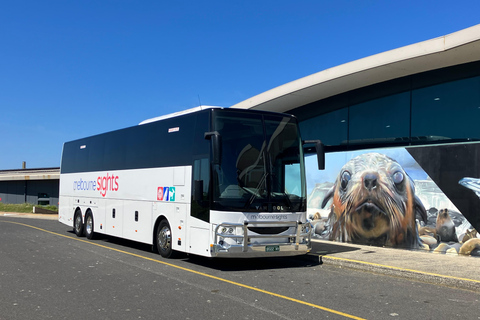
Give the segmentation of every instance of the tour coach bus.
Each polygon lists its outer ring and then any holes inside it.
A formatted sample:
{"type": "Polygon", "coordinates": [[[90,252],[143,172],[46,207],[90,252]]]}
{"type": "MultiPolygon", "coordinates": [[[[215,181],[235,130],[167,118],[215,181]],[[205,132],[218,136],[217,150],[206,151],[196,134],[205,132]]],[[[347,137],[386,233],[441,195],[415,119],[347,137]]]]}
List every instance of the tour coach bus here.
{"type": "Polygon", "coordinates": [[[303,149],[304,143],[315,143],[320,169],[323,165],[323,150],[319,141],[301,142],[296,118],[290,115],[276,113],[211,107],[200,107],[144,121],[140,125],[64,143],[61,163],[59,221],[74,228],[76,235],[92,239],[96,233],[114,236],[153,245],[164,258],[178,252],[183,252],[209,257],[240,257],[287,256],[305,254],[310,250],[310,225],[306,220],[306,188],[303,149]]]}

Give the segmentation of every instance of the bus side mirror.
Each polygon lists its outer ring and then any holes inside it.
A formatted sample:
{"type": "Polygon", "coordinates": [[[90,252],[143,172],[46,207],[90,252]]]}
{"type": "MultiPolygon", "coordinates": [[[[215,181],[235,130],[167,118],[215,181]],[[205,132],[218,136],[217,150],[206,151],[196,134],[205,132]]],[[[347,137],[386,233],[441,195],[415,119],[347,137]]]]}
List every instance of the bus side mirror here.
{"type": "Polygon", "coordinates": [[[193,200],[195,201],[199,201],[203,200],[203,180],[195,180],[194,183],[194,189],[193,200]]]}
{"type": "Polygon", "coordinates": [[[324,146],[321,140],[307,140],[302,142],[304,143],[302,144],[315,144],[315,148],[317,156],[318,170],[324,170],[325,168],[325,155],[324,146]]]}
{"type": "Polygon", "coordinates": [[[209,140],[211,141],[213,157],[212,162],[215,165],[219,165],[221,164],[222,152],[222,139],[220,134],[216,131],[212,132],[206,132],[204,135],[205,139],[209,140]]]}

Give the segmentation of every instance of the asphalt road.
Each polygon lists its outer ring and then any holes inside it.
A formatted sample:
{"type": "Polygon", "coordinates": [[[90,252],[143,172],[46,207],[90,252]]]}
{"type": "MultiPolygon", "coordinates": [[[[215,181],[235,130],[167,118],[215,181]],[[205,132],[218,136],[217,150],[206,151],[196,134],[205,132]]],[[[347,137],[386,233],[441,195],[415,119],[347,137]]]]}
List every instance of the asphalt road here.
{"type": "Polygon", "coordinates": [[[190,257],[167,260],[152,252],[149,246],[106,236],[92,241],[76,237],[68,227],[56,221],[0,217],[0,319],[203,319],[453,319],[480,319],[480,297],[478,293],[328,265],[318,265],[307,259],[248,259],[221,260],[190,257]]]}

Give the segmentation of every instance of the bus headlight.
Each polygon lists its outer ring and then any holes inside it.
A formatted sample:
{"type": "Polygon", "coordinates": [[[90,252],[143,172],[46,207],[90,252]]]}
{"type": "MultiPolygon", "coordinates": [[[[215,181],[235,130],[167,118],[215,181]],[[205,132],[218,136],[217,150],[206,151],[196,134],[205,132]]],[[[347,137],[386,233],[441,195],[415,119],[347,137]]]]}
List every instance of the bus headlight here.
{"type": "Polygon", "coordinates": [[[220,231],[221,234],[229,235],[230,234],[235,234],[235,229],[232,227],[222,227],[220,231]]]}

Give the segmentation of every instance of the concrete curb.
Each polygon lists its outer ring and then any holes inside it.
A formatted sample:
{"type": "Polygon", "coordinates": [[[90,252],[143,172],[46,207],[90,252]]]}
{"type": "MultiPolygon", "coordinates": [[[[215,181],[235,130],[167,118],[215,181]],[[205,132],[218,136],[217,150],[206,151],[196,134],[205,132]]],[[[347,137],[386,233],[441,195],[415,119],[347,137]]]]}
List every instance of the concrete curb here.
{"type": "Polygon", "coordinates": [[[58,216],[58,212],[56,211],[49,210],[41,207],[35,206],[33,208],[33,213],[38,214],[57,214],[58,216]]]}
{"type": "Polygon", "coordinates": [[[480,292],[480,281],[476,280],[425,272],[421,271],[401,268],[373,263],[324,255],[319,256],[320,264],[325,264],[332,265],[375,273],[387,275],[409,279],[438,285],[442,285],[459,289],[463,289],[480,292]]]}
{"type": "Polygon", "coordinates": [[[0,216],[18,218],[28,218],[35,219],[54,220],[58,220],[58,214],[51,214],[31,213],[25,213],[5,212],[0,212],[0,216]]]}

